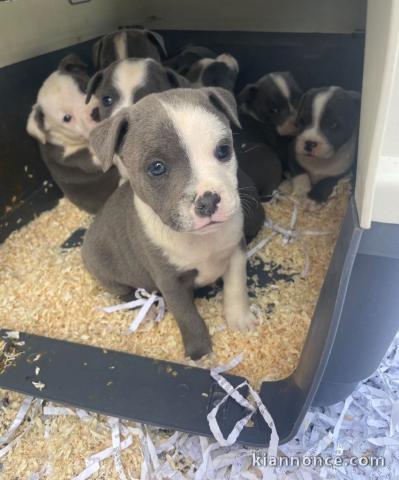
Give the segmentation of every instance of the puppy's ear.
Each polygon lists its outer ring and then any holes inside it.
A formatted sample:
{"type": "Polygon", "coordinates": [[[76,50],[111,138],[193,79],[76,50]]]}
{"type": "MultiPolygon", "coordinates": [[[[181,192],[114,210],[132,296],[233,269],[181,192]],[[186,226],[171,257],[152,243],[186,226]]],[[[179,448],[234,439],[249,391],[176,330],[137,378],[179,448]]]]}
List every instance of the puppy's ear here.
{"type": "Polygon", "coordinates": [[[90,133],[90,146],[96,156],[101,163],[103,171],[105,172],[110,169],[113,164],[114,155],[119,152],[129,128],[129,118],[127,110],[122,110],[120,113],[104,121],[90,133]]]}
{"type": "Polygon", "coordinates": [[[100,69],[102,68],[101,61],[101,56],[103,48],[104,38],[101,38],[94,43],[92,47],[92,61],[95,68],[96,69],[100,69]]]}
{"type": "Polygon", "coordinates": [[[217,87],[213,87],[211,88],[204,88],[202,89],[206,94],[210,103],[218,110],[224,114],[230,121],[238,127],[241,128],[241,125],[238,118],[237,104],[233,95],[231,92],[223,88],[217,87]]]}
{"type": "Polygon", "coordinates": [[[90,101],[92,96],[96,91],[98,87],[102,81],[103,77],[103,71],[100,70],[93,75],[89,81],[87,87],[85,104],[86,103],[87,105],[90,101]]]}
{"type": "Polygon", "coordinates": [[[63,73],[80,73],[82,72],[87,73],[88,69],[87,65],[75,54],[69,54],[61,60],[59,65],[58,70],[63,73]]]}
{"type": "Polygon", "coordinates": [[[238,98],[238,102],[241,104],[246,103],[250,104],[256,98],[258,91],[258,87],[254,84],[249,84],[244,87],[244,88],[239,94],[237,98],[238,98]]]}
{"type": "Polygon", "coordinates": [[[43,144],[47,143],[46,142],[46,138],[44,120],[44,113],[41,107],[36,103],[32,108],[31,112],[28,118],[27,127],[27,131],[31,136],[35,138],[43,144]]]}
{"type": "Polygon", "coordinates": [[[316,89],[311,89],[309,90],[303,94],[299,102],[297,110],[298,114],[298,118],[300,114],[305,104],[305,103],[310,96],[313,95],[313,94],[316,89]]]}
{"type": "Polygon", "coordinates": [[[187,79],[170,68],[165,68],[167,79],[172,88],[189,88],[191,85],[189,81],[187,79]]]}
{"type": "Polygon", "coordinates": [[[145,30],[146,35],[148,39],[160,49],[162,53],[165,58],[168,57],[168,56],[164,40],[162,36],[156,32],[149,30],[145,30]]]}

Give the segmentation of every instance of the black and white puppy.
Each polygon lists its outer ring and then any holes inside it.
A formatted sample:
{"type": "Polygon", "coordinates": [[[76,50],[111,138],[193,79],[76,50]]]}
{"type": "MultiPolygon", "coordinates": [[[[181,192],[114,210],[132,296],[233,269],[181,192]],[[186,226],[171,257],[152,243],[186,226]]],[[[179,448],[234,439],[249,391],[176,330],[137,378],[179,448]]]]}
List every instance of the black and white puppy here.
{"type": "Polygon", "coordinates": [[[92,52],[92,58],[94,66],[96,70],[104,69],[116,60],[122,60],[128,58],[151,58],[160,63],[161,57],[167,55],[164,41],[161,35],[150,30],[134,28],[129,28],[113,32],[104,36],[93,45],[92,52]]]}
{"type": "Polygon", "coordinates": [[[212,59],[217,57],[217,53],[206,47],[189,44],[183,47],[177,55],[164,61],[164,65],[168,66],[178,73],[182,75],[186,75],[190,68],[198,61],[204,58],[210,58],[212,59]]]}
{"type": "Polygon", "coordinates": [[[191,83],[193,87],[208,87],[212,86],[221,87],[233,92],[239,72],[239,66],[237,60],[231,55],[227,53],[224,53],[214,58],[203,58],[194,63],[187,72],[186,77],[191,83]]]}
{"type": "Polygon", "coordinates": [[[303,93],[294,78],[290,72],[275,72],[264,75],[256,83],[247,85],[240,94],[238,98],[241,112],[249,116],[253,120],[262,124],[262,129],[264,133],[264,141],[269,145],[273,147],[278,147],[278,143],[281,137],[288,137],[295,136],[297,132],[296,121],[297,109],[303,93]]]}
{"type": "Polygon", "coordinates": [[[86,102],[90,102],[93,95],[98,99],[98,107],[93,110],[93,118],[98,121],[103,120],[114,114],[123,108],[131,105],[147,95],[151,93],[155,93],[174,88],[185,86],[189,86],[189,82],[184,78],[169,68],[163,66],[159,63],[152,59],[144,59],[131,58],[114,62],[106,68],[94,74],[88,85],[86,102]]]}
{"type": "Polygon", "coordinates": [[[240,107],[240,120],[243,130],[235,132],[237,154],[241,168],[255,181],[259,193],[263,199],[268,199],[281,184],[283,172],[289,168],[292,137],[297,133],[296,120],[297,110],[302,94],[301,90],[290,72],[274,72],[263,76],[256,83],[247,85],[239,95],[238,99],[240,107]]]}
{"type": "MultiPolygon", "coordinates": [[[[293,193],[301,194],[308,193],[309,198],[318,202],[322,202],[327,200],[339,178],[350,172],[355,162],[357,147],[358,130],[360,110],[360,93],[352,91],[347,91],[339,87],[332,87],[313,89],[306,93],[302,99],[297,121],[299,130],[295,143],[294,155],[296,163],[304,173],[293,178],[293,193]]],[[[299,173],[294,167],[294,173],[299,173]]]]}
{"type": "Polygon", "coordinates": [[[85,265],[104,287],[116,295],[129,295],[135,287],[143,287],[149,291],[160,290],[180,329],[186,354],[196,359],[211,351],[211,343],[208,330],[194,303],[193,289],[210,284],[222,276],[224,281],[224,314],[229,327],[242,330],[254,328],[256,320],[249,307],[246,280],[246,258],[243,235],[243,216],[237,185],[237,163],[234,152],[230,122],[238,124],[236,105],[233,96],[224,89],[177,89],[149,96],[101,123],[91,134],[91,144],[105,171],[112,166],[117,156],[127,173],[128,181],[118,188],[95,219],[85,237],[82,253],[85,265]]]}
{"type": "Polygon", "coordinates": [[[68,55],[61,62],[57,70],[46,79],[38,93],[37,100],[29,116],[27,124],[27,130],[29,134],[38,140],[43,160],[47,166],[55,181],[66,196],[79,207],[91,213],[96,213],[118,185],[120,178],[116,167],[104,174],[89,149],[88,139],[90,131],[97,125],[93,120],[91,115],[93,104],[85,105],[85,89],[89,80],[89,76],[86,65],[75,55],[68,55]]]}

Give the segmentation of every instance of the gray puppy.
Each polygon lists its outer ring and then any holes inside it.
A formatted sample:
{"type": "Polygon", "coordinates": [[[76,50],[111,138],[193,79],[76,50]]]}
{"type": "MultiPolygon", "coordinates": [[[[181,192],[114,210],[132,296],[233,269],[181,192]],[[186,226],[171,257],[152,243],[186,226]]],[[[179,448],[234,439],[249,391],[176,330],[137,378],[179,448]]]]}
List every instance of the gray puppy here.
{"type": "Polygon", "coordinates": [[[151,58],[159,62],[161,61],[161,56],[166,56],[167,54],[164,41],[161,35],[155,32],[146,29],[132,28],[125,28],[118,31],[105,35],[94,44],[92,50],[92,58],[94,66],[97,70],[105,68],[115,61],[133,57],[138,58],[151,58]]]}
{"type": "Polygon", "coordinates": [[[117,187],[120,180],[119,174],[116,168],[110,169],[107,173],[103,173],[95,158],[89,150],[88,137],[90,132],[96,125],[91,116],[93,105],[85,105],[85,91],[89,78],[86,65],[75,55],[68,55],[61,62],[57,70],[47,78],[38,92],[37,101],[33,107],[28,119],[27,128],[28,133],[38,140],[42,158],[49,170],[54,180],[69,200],[80,208],[91,213],[97,212],[109,196],[117,187]]]}
{"type": "Polygon", "coordinates": [[[237,163],[234,152],[230,122],[238,123],[236,105],[233,96],[223,89],[207,88],[203,89],[179,89],[151,95],[100,124],[91,134],[91,145],[106,171],[116,161],[122,163],[128,179],[110,198],[96,218],[86,234],[82,251],[84,262],[87,268],[105,288],[117,295],[129,295],[134,288],[142,287],[150,291],[160,291],[179,325],[186,353],[194,360],[211,351],[211,342],[207,328],[194,303],[193,288],[210,284],[222,276],[224,281],[224,314],[229,327],[243,330],[252,328],[257,322],[249,307],[246,279],[246,256],[243,246],[243,216],[237,186],[237,163]]]}
{"type": "Polygon", "coordinates": [[[100,121],[114,114],[121,109],[131,105],[147,95],[151,93],[156,93],[173,88],[189,86],[189,82],[185,78],[168,68],[151,59],[144,59],[131,58],[114,62],[106,68],[98,72],[91,78],[87,88],[87,93],[86,102],[89,103],[93,95],[97,98],[99,103],[98,108],[93,109],[92,116],[96,121],[100,121]]]}
{"type": "MultiPolygon", "coordinates": [[[[115,62],[102,71],[96,73],[89,82],[86,101],[90,102],[94,94],[98,102],[98,106],[93,109],[92,116],[96,121],[101,121],[117,113],[123,108],[135,103],[151,93],[156,93],[179,87],[187,87],[191,85],[186,79],[169,68],[164,67],[150,59],[130,59],[122,61],[115,62]]],[[[238,173],[239,186],[242,198],[242,202],[245,207],[245,234],[248,242],[254,238],[264,223],[264,211],[252,180],[240,169],[238,173]]],[[[119,164],[118,167],[121,175],[125,176],[123,165],[119,164]]]]}

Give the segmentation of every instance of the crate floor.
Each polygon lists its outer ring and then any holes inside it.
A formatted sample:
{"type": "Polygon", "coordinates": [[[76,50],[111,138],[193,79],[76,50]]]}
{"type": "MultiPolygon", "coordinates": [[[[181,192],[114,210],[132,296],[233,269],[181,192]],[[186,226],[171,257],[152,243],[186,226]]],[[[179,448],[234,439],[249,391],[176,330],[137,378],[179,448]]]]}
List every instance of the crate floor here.
{"type": "MultiPolygon", "coordinates": [[[[132,311],[107,314],[98,308],[120,302],[102,289],[84,269],[80,255],[79,240],[82,232],[75,232],[89,225],[91,219],[63,198],[54,209],[41,215],[28,225],[13,233],[0,248],[0,264],[1,276],[0,295],[1,327],[172,361],[193,364],[184,355],[179,333],[173,317],[169,314],[157,325],[150,318],[133,334],[125,334],[136,313],[132,311]]],[[[243,334],[228,331],[223,320],[220,288],[214,287],[198,292],[197,305],[210,329],[214,347],[213,355],[195,364],[208,367],[225,363],[239,353],[244,353],[243,362],[230,373],[245,376],[256,388],[264,380],[273,380],[287,377],[296,366],[349,199],[351,187],[343,181],[331,202],[313,213],[298,205],[295,232],[329,232],[329,235],[303,235],[286,244],[282,235],[276,234],[271,241],[250,258],[249,265],[249,284],[251,300],[261,318],[261,325],[255,332],[243,334]]],[[[51,419],[51,427],[38,418],[17,449],[4,463],[4,470],[14,478],[17,470],[22,475],[39,470],[48,461],[41,456],[52,457],[53,474],[48,478],[66,479],[78,474],[83,468],[84,458],[108,446],[110,433],[105,418],[96,416],[83,423],[79,418],[60,416],[51,419]],[[43,448],[51,437],[51,455],[43,448]],[[11,465],[17,457],[18,467],[11,465]],[[27,439],[38,438],[34,443],[27,439]]],[[[268,219],[288,230],[293,219],[293,201],[285,198],[265,205],[268,219]]],[[[134,440],[134,456],[122,453],[123,463],[139,478],[141,458],[140,448],[134,440]]],[[[13,409],[5,408],[0,412],[0,437],[9,426],[13,409]]],[[[272,230],[265,228],[251,244],[249,250],[258,245],[261,240],[270,236],[272,230]]],[[[4,398],[14,406],[19,405],[21,396],[4,391],[4,398]]],[[[110,461],[104,478],[110,479],[117,478],[110,461]]]]}
{"type": "MultiPolygon", "coordinates": [[[[147,356],[159,359],[194,364],[185,357],[177,325],[170,312],[158,325],[154,323],[155,312],[150,312],[149,317],[134,334],[126,335],[127,330],[136,314],[133,310],[109,314],[102,312],[98,308],[121,303],[118,299],[104,291],[84,269],[79,248],[61,248],[75,230],[89,226],[90,216],[80,211],[63,198],[57,206],[10,236],[0,248],[0,266],[1,274],[0,297],[1,327],[147,356]]],[[[277,235],[263,248],[249,259],[249,284],[251,300],[262,323],[255,331],[244,334],[227,330],[223,319],[221,290],[211,288],[199,293],[196,301],[200,312],[209,326],[215,353],[195,364],[208,367],[225,363],[234,356],[243,353],[243,361],[232,373],[246,377],[257,388],[263,380],[276,380],[288,376],[296,366],[348,201],[350,190],[348,183],[343,183],[338,187],[337,195],[319,210],[310,212],[299,205],[295,231],[329,232],[329,235],[307,235],[286,243],[281,235],[277,235]]],[[[293,204],[288,198],[265,204],[267,217],[275,223],[288,229],[292,218],[293,204]]],[[[248,248],[252,248],[272,232],[265,228],[248,248]]]]}

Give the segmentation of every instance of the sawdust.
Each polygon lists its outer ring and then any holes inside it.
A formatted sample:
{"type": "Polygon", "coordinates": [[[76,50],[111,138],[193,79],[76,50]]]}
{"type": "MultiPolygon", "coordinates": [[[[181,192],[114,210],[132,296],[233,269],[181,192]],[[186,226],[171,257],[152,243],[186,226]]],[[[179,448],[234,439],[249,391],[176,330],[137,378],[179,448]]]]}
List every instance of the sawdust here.
{"type": "MultiPolygon", "coordinates": [[[[118,299],[104,291],[83,268],[79,248],[64,250],[59,247],[73,231],[90,223],[91,218],[63,198],[58,206],[11,235],[0,248],[0,311],[3,328],[28,332],[177,362],[193,363],[184,357],[182,344],[176,323],[169,312],[159,324],[147,320],[133,335],[124,335],[136,312],[124,311],[108,315],[97,308],[118,303],[118,299]]],[[[207,366],[225,363],[239,353],[244,352],[243,362],[232,372],[244,376],[257,388],[263,380],[273,380],[283,378],[290,374],[297,364],[350,195],[350,186],[343,181],[337,190],[337,195],[317,211],[307,212],[300,204],[295,229],[299,231],[307,230],[328,231],[329,235],[299,237],[285,245],[283,236],[277,235],[250,260],[252,273],[251,300],[261,318],[261,325],[256,331],[243,334],[226,330],[222,314],[222,299],[220,291],[210,299],[202,298],[197,300],[198,310],[209,326],[214,348],[214,354],[199,364],[207,366]],[[309,269],[305,278],[300,274],[309,269]]],[[[63,480],[78,474],[85,467],[84,460],[90,455],[110,446],[110,432],[96,416],[89,422],[81,422],[78,417],[58,417],[44,418],[36,416],[33,426],[7,456],[0,474],[1,479],[29,478],[29,474],[37,472],[49,462],[54,470],[48,478],[63,480]]],[[[265,205],[268,218],[284,228],[290,228],[293,204],[285,198],[265,205]]],[[[0,435],[9,426],[21,402],[21,396],[13,393],[2,392],[10,400],[0,413],[0,435]]],[[[133,476],[139,477],[141,454],[135,439],[134,444],[122,453],[123,463],[133,476]]],[[[112,458],[105,460],[95,478],[116,479],[112,458]]],[[[270,235],[271,230],[265,228],[249,248],[270,235]]]]}
{"type": "MultiPolygon", "coordinates": [[[[173,361],[184,361],[184,353],[177,325],[170,313],[158,325],[148,321],[133,335],[124,335],[135,314],[131,311],[109,314],[99,311],[98,307],[116,304],[119,300],[103,290],[83,267],[79,248],[64,250],[59,247],[75,229],[89,224],[91,218],[63,198],[57,207],[41,216],[22,229],[13,233],[0,248],[0,267],[2,281],[0,287],[0,308],[3,328],[28,332],[173,361]]],[[[255,285],[259,275],[268,274],[266,287],[251,287],[257,296],[251,301],[259,307],[262,325],[253,332],[244,334],[225,330],[222,313],[222,292],[210,299],[202,298],[197,300],[198,309],[210,328],[214,347],[213,357],[202,362],[214,365],[222,363],[244,351],[244,359],[234,372],[244,376],[256,386],[264,379],[274,380],[285,377],[295,368],[329,262],[349,196],[349,190],[345,182],[339,194],[318,211],[308,212],[299,207],[296,230],[328,230],[331,234],[323,236],[308,236],[285,245],[281,236],[277,235],[259,252],[250,261],[254,271],[255,285]],[[305,248],[309,259],[309,273],[304,279],[300,275],[305,265],[305,248]]],[[[268,218],[282,226],[289,226],[292,212],[292,203],[286,200],[277,200],[265,206],[268,218]]],[[[265,228],[251,246],[270,234],[270,230],[265,228]]]]}
{"type": "MultiPolygon", "coordinates": [[[[4,480],[29,479],[31,475],[41,472],[45,478],[52,480],[68,480],[79,474],[86,467],[85,460],[91,455],[111,446],[111,432],[104,416],[94,414],[89,421],[83,421],[77,416],[44,416],[41,408],[39,413],[33,418],[28,415],[19,429],[17,433],[28,427],[28,431],[13,447],[8,455],[0,460],[0,478],[4,480]]],[[[0,436],[7,430],[15,417],[24,397],[17,393],[0,390],[0,436]]],[[[127,449],[121,453],[122,461],[126,472],[133,478],[140,478],[140,470],[142,458],[138,441],[133,438],[133,444],[127,449]]],[[[100,469],[94,478],[105,480],[117,479],[112,456],[102,462],[100,469]]]]}

